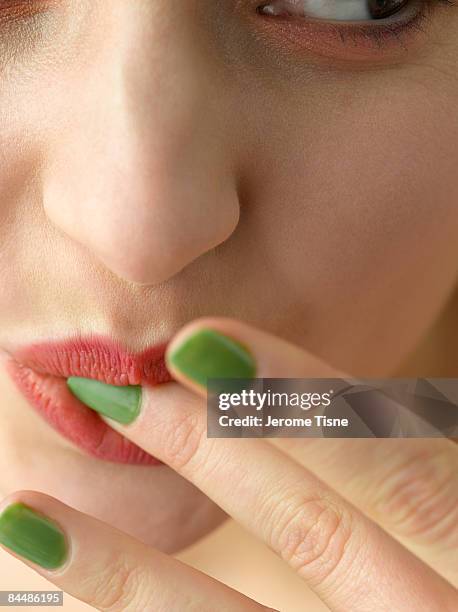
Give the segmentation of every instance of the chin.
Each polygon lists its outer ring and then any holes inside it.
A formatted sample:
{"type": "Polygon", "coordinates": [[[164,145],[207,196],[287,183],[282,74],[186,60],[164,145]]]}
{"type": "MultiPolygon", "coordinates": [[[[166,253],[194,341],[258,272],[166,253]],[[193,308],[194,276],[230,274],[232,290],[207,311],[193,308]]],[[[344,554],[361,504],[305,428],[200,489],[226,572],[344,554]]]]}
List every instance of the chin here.
{"type": "MultiPolygon", "coordinates": [[[[103,521],[112,525],[151,546],[166,553],[175,553],[191,545],[213,530],[225,520],[226,516],[219,507],[192,485],[165,466],[155,467],[155,474],[135,478],[136,474],[121,474],[114,476],[110,469],[104,484],[76,483],[51,493],[68,504],[103,521]]],[[[147,468],[137,468],[133,471],[147,471],[147,468]]]]}
{"type": "Polygon", "coordinates": [[[15,427],[1,430],[1,464],[9,467],[2,472],[0,485],[3,496],[18,490],[36,490],[55,497],[72,507],[90,515],[123,531],[151,546],[166,553],[175,553],[192,544],[217,527],[225,518],[223,511],[192,485],[165,465],[147,466],[126,465],[100,460],[81,453],[78,449],[62,445],[61,440],[47,435],[46,426],[42,432],[40,427],[24,436],[24,428],[15,420],[15,427]]]}

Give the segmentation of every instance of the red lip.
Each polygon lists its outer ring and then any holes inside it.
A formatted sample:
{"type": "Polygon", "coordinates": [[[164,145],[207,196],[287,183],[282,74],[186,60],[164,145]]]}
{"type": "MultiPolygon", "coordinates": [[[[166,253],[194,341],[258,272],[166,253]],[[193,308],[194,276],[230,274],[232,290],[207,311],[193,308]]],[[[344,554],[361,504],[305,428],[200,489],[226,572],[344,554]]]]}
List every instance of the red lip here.
{"type": "Polygon", "coordinates": [[[53,343],[38,343],[20,348],[6,364],[6,369],[19,389],[46,421],[66,438],[90,454],[101,459],[121,463],[149,465],[159,465],[159,461],[112,429],[92,410],[79,401],[68,389],[66,379],[71,376],[80,376],[122,386],[145,384],[154,385],[170,381],[171,377],[165,365],[164,356],[166,344],[155,346],[138,353],[130,352],[117,343],[97,336],[53,343]]]}

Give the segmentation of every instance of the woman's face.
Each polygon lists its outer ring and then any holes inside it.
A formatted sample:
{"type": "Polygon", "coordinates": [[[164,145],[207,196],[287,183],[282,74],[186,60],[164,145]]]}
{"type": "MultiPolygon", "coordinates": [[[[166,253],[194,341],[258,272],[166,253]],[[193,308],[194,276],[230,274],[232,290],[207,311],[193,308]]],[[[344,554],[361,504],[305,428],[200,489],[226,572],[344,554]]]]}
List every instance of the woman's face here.
{"type": "MultiPolygon", "coordinates": [[[[258,13],[259,1],[249,0],[31,0],[8,0],[0,4],[0,346],[6,357],[31,344],[97,336],[115,342],[131,355],[164,343],[186,322],[201,315],[223,315],[242,319],[309,349],[332,364],[357,376],[389,376],[416,344],[455,287],[458,267],[458,8],[442,0],[379,3],[351,0],[345,13],[343,0],[277,0],[258,13]],[[366,20],[367,5],[386,7],[384,19],[366,20]]],[[[218,511],[198,492],[164,466],[149,467],[96,459],[51,428],[32,407],[2,367],[2,489],[39,488],[169,551],[186,544],[221,520],[218,511]]]]}

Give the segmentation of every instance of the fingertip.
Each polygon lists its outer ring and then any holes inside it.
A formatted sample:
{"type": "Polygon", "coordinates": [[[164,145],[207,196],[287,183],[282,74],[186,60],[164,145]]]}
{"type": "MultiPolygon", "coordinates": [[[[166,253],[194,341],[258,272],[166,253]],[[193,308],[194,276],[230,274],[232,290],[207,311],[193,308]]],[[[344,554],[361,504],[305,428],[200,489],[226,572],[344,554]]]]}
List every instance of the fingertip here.
{"type": "Polygon", "coordinates": [[[203,395],[213,379],[251,379],[256,376],[257,368],[256,360],[253,354],[246,344],[225,331],[220,331],[217,326],[202,323],[194,326],[189,330],[176,338],[167,355],[168,360],[167,364],[174,376],[203,395]]]}
{"type": "Polygon", "coordinates": [[[203,329],[207,329],[229,334],[232,327],[233,327],[240,323],[235,319],[227,317],[214,317],[207,316],[194,319],[179,329],[169,342],[166,349],[165,355],[167,366],[170,362],[170,356],[191,336],[203,329]]]}
{"type": "Polygon", "coordinates": [[[46,504],[50,505],[54,502],[59,503],[55,498],[38,491],[25,489],[23,490],[17,490],[6,495],[0,502],[0,514],[11,505],[17,503],[23,503],[27,505],[31,505],[35,504],[41,507],[46,504]]]}
{"type": "Polygon", "coordinates": [[[0,543],[5,550],[17,558],[41,572],[60,571],[65,567],[70,557],[70,539],[62,525],[61,514],[56,509],[57,500],[34,491],[17,491],[7,496],[0,504],[0,543]]]}

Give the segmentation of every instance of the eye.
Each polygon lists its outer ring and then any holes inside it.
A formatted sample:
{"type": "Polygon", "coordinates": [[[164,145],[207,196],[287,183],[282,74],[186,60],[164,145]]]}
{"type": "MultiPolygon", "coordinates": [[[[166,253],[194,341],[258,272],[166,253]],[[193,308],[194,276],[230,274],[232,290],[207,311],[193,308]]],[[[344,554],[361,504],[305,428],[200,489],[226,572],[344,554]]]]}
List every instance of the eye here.
{"type": "Polygon", "coordinates": [[[257,6],[256,13],[267,40],[272,42],[278,51],[297,54],[303,52],[317,56],[347,60],[379,62],[400,62],[424,49],[431,49],[429,42],[437,41],[451,20],[446,18],[445,12],[458,6],[458,0],[269,0],[257,6]]]}
{"type": "Polygon", "coordinates": [[[293,16],[305,16],[313,18],[340,21],[368,21],[378,19],[384,19],[401,11],[411,0],[274,0],[259,7],[258,11],[262,14],[280,17],[293,16]]]}

